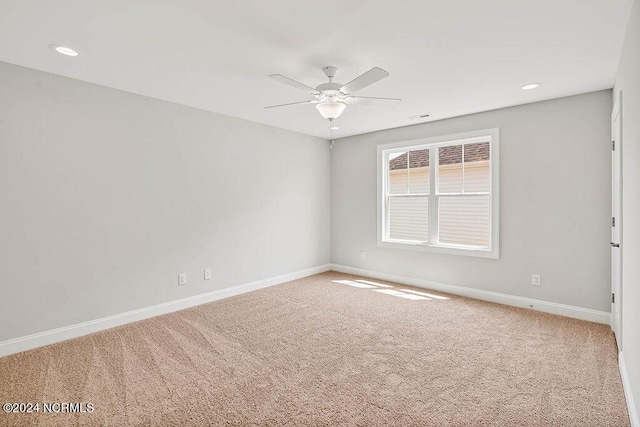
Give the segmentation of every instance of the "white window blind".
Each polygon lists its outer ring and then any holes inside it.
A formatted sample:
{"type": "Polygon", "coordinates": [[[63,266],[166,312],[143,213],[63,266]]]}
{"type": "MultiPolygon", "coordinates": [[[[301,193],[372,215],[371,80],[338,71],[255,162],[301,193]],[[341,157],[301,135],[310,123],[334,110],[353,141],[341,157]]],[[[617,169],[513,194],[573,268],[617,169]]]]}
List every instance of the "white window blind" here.
{"type": "Polygon", "coordinates": [[[474,250],[491,251],[498,242],[493,242],[494,235],[494,194],[495,188],[493,168],[497,168],[497,163],[492,162],[493,144],[497,144],[496,137],[490,134],[457,141],[441,141],[390,149],[381,151],[384,178],[381,199],[383,212],[381,225],[383,242],[474,250]]]}
{"type": "Polygon", "coordinates": [[[388,226],[390,239],[413,241],[428,241],[429,193],[430,182],[429,163],[429,149],[419,149],[391,154],[388,159],[389,187],[388,201],[389,213],[389,222],[388,226]]]}
{"type": "Polygon", "coordinates": [[[491,228],[490,215],[490,142],[481,142],[470,144],[463,144],[438,147],[438,204],[439,236],[438,243],[486,248],[490,247],[490,232],[491,228]]]}
{"type": "Polygon", "coordinates": [[[392,197],[389,202],[390,219],[389,232],[390,238],[399,240],[424,241],[428,240],[428,197],[392,197]]]}

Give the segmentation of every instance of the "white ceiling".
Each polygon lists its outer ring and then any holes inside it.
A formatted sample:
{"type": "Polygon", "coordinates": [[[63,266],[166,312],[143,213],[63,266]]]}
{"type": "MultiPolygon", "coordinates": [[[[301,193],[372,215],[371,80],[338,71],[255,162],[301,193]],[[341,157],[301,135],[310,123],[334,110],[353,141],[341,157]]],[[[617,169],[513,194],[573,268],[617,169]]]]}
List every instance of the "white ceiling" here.
{"type": "Polygon", "coordinates": [[[264,106],[308,99],[305,93],[267,78],[268,74],[280,73],[313,86],[326,81],[320,68],[329,64],[339,67],[335,81],[345,83],[376,65],[387,70],[391,76],[361,91],[358,95],[404,98],[401,103],[376,106],[350,105],[337,122],[336,138],[416,123],[407,117],[429,112],[439,119],[613,87],[627,21],[633,0],[367,0],[269,0],[0,0],[0,60],[36,69],[325,138],[329,137],[328,124],[311,104],[264,110],[264,106]],[[50,44],[69,45],[82,53],[78,58],[63,57],[49,48],[50,44]],[[524,92],[519,87],[528,82],[544,82],[542,88],[524,92]]]}

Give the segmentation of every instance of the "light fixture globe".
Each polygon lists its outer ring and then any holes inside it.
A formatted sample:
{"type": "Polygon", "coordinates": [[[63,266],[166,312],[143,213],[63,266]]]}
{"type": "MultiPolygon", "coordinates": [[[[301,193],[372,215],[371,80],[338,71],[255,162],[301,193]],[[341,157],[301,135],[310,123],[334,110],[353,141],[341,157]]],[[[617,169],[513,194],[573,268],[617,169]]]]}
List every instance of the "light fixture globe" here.
{"type": "Polygon", "coordinates": [[[338,119],[346,107],[346,104],[338,102],[324,102],[316,104],[316,107],[320,113],[325,119],[330,120],[338,119]]]}

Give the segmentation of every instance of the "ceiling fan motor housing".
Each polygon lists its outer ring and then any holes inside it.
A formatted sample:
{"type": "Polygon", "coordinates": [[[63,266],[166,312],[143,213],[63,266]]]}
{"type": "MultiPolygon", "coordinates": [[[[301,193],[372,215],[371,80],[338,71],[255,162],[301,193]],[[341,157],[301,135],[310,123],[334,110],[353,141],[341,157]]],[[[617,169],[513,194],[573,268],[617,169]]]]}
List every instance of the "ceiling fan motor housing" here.
{"type": "Polygon", "coordinates": [[[339,83],[336,83],[330,82],[328,83],[323,83],[317,86],[316,90],[323,93],[327,95],[337,95],[340,89],[343,85],[339,83]]]}

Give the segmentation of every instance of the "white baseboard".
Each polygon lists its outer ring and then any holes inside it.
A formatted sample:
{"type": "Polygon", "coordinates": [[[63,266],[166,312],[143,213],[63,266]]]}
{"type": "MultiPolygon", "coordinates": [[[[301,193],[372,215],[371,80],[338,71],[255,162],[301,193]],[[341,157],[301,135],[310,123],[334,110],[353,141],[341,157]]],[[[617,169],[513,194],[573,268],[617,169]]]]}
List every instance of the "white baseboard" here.
{"type": "Polygon", "coordinates": [[[250,283],[235,286],[147,307],[93,320],[21,337],[0,342],[0,357],[67,340],[133,322],[168,313],[230,297],[313,275],[331,270],[329,264],[319,266],[250,283]]]}
{"type": "Polygon", "coordinates": [[[556,303],[522,297],[465,287],[412,278],[335,264],[331,264],[331,270],[356,275],[368,277],[443,292],[506,305],[530,309],[553,314],[610,325],[611,313],[556,303]]]}
{"type": "Polygon", "coordinates": [[[640,415],[636,406],[628,376],[625,361],[623,356],[623,352],[619,352],[619,368],[622,380],[625,397],[629,414],[631,427],[640,427],[640,415]]]}

